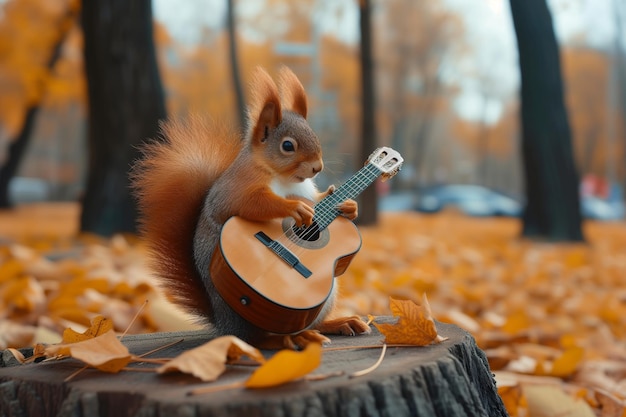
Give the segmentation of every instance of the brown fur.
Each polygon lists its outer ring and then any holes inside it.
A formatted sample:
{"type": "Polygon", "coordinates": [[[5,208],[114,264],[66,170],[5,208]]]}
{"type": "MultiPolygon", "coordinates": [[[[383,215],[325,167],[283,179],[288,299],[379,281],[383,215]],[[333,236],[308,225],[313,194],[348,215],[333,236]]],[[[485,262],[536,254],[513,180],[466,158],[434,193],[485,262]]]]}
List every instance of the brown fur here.
{"type": "Polygon", "coordinates": [[[135,191],[138,197],[141,215],[141,231],[150,251],[152,267],[157,273],[170,298],[175,302],[187,306],[192,313],[200,317],[213,316],[211,307],[206,297],[189,297],[189,294],[201,294],[205,291],[195,269],[193,255],[193,236],[204,198],[209,188],[217,178],[236,157],[241,147],[241,141],[235,132],[228,127],[193,114],[185,121],[173,120],[163,123],[161,127],[165,142],[152,142],[143,148],[144,158],[135,165],[133,176],[135,191]]]}

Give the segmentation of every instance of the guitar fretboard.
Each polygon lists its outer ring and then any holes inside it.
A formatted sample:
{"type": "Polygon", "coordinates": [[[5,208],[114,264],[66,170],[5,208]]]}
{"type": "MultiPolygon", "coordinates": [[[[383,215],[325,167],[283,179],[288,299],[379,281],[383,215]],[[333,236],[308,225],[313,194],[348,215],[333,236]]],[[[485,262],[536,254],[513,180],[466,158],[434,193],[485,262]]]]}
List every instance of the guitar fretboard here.
{"type": "Polygon", "coordinates": [[[369,163],[362,168],[331,194],[327,196],[314,206],[315,212],[313,223],[320,231],[325,229],[335,218],[341,214],[338,208],[339,204],[349,199],[355,198],[371,184],[381,175],[382,171],[371,163],[369,163]]]}

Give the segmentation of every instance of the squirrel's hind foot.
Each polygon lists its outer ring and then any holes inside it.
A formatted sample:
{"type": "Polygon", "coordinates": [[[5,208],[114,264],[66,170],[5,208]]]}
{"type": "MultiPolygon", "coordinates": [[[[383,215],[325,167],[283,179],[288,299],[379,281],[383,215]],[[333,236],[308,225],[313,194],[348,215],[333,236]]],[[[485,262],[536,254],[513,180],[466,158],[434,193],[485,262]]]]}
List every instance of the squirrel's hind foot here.
{"type": "Polygon", "coordinates": [[[269,335],[256,346],[262,349],[277,350],[284,349],[299,350],[304,348],[311,343],[327,344],[331,342],[329,338],[323,335],[317,330],[304,330],[296,334],[288,335],[269,335]]]}
{"type": "Polygon", "coordinates": [[[367,323],[362,320],[360,316],[352,316],[348,317],[345,317],[324,321],[315,328],[324,334],[336,334],[350,336],[354,336],[359,334],[370,333],[371,329],[367,323]]]}

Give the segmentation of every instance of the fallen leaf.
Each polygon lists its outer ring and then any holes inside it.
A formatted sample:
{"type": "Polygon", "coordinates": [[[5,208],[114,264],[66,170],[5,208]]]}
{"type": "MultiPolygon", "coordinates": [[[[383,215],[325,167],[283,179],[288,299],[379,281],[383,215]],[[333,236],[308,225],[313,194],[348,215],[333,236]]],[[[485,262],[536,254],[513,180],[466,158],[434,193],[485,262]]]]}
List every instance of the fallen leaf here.
{"type": "Polygon", "coordinates": [[[303,351],[299,352],[291,350],[282,350],[278,352],[273,356],[263,365],[256,370],[245,383],[245,387],[250,388],[263,388],[276,386],[301,378],[318,367],[321,362],[322,350],[321,344],[315,343],[310,343],[303,351]]]}
{"type": "Polygon", "coordinates": [[[597,390],[595,393],[595,397],[599,403],[602,410],[602,417],[626,417],[626,401],[621,400],[609,393],[603,390],[597,390]]]}
{"type": "Polygon", "coordinates": [[[7,348],[7,349],[14,357],[18,362],[22,364],[26,362],[26,358],[24,356],[19,350],[12,348],[7,348]]]}
{"type": "Polygon", "coordinates": [[[560,387],[552,385],[524,385],[523,392],[527,402],[528,408],[528,415],[534,417],[550,417],[557,416],[580,417],[595,417],[595,414],[585,401],[571,397],[564,393],[560,387]]]}
{"type": "Polygon", "coordinates": [[[131,361],[132,357],[127,348],[120,341],[113,330],[110,330],[105,333],[96,337],[75,343],[51,345],[45,348],[45,352],[47,357],[64,356],[70,356],[102,371],[113,373],[119,372],[123,368],[131,361]]]}
{"type": "Polygon", "coordinates": [[[235,336],[223,336],[210,341],[200,346],[185,352],[158,368],[157,372],[161,374],[176,371],[190,374],[206,382],[215,380],[223,373],[226,368],[226,363],[238,360],[241,356],[245,355],[253,359],[259,363],[263,363],[265,359],[259,350],[248,344],[235,336]]]}
{"type": "Polygon", "coordinates": [[[108,332],[113,329],[113,322],[109,319],[102,316],[97,316],[91,321],[91,325],[84,333],[79,333],[70,328],[65,329],[63,333],[63,338],[61,344],[67,344],[74,343],[94,338],[108,332]]]}
{"type": "Polygon", "coordinates": [[[428,345],[434,342],[438,343],[445,340],[438,335],[427,298],[423,293],[421,305],[409,300],[398,300],[390,297],[390,308],[394,316],[400,317],[395,324],[381,324],[373,323],[377,328],[385,337],[386,344],[402,344],[422,346],[428,345]]]}
{"type": "Polygon", "coordinates": [[[562,377],[567,377],[573,374],[577,369],[584,355],[584,349],[574,346],[565,350],[562,355],[555,359],[552,364],[552,368],[549,374],[553,376],[562,377]]]}

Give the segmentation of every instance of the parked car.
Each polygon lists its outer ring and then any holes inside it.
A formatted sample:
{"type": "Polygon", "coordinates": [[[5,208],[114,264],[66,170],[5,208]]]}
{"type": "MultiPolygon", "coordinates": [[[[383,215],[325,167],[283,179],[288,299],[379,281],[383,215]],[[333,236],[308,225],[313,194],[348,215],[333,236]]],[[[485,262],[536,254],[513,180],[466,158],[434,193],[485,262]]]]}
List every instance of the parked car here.
{"type": "Polygon", "coordinates": [[[384,211],[398,212],[399,211],[411,211],[415,210],[416,204],[416,193],[412,191],[404,191],[400,192],[394,192],[383,196],[379,199],[378,206],[379,210],[384,211]]]}
{"type": "Polygon", "coordinates": [[[522,205],[517,199],[489,188],[477,185],[452,184],[450,185],[435,186],[424,189],[419,192],[416,205],[416,209],[421,212],[430,213],[434,213],[449,207],[453,207],[468,215],[475,216],[507,216],[516,217],[520,215],[522,211],[522,205]]]}
{"type": "Polygon", "coordinates": [[[603,199],[599,197],[590,195],[583,195],[581,198],[581,213],[584,218],[609,221],[614,220],[620,220],[624,218],[626,210],[623,201],[615,199],[603,199]]]}

